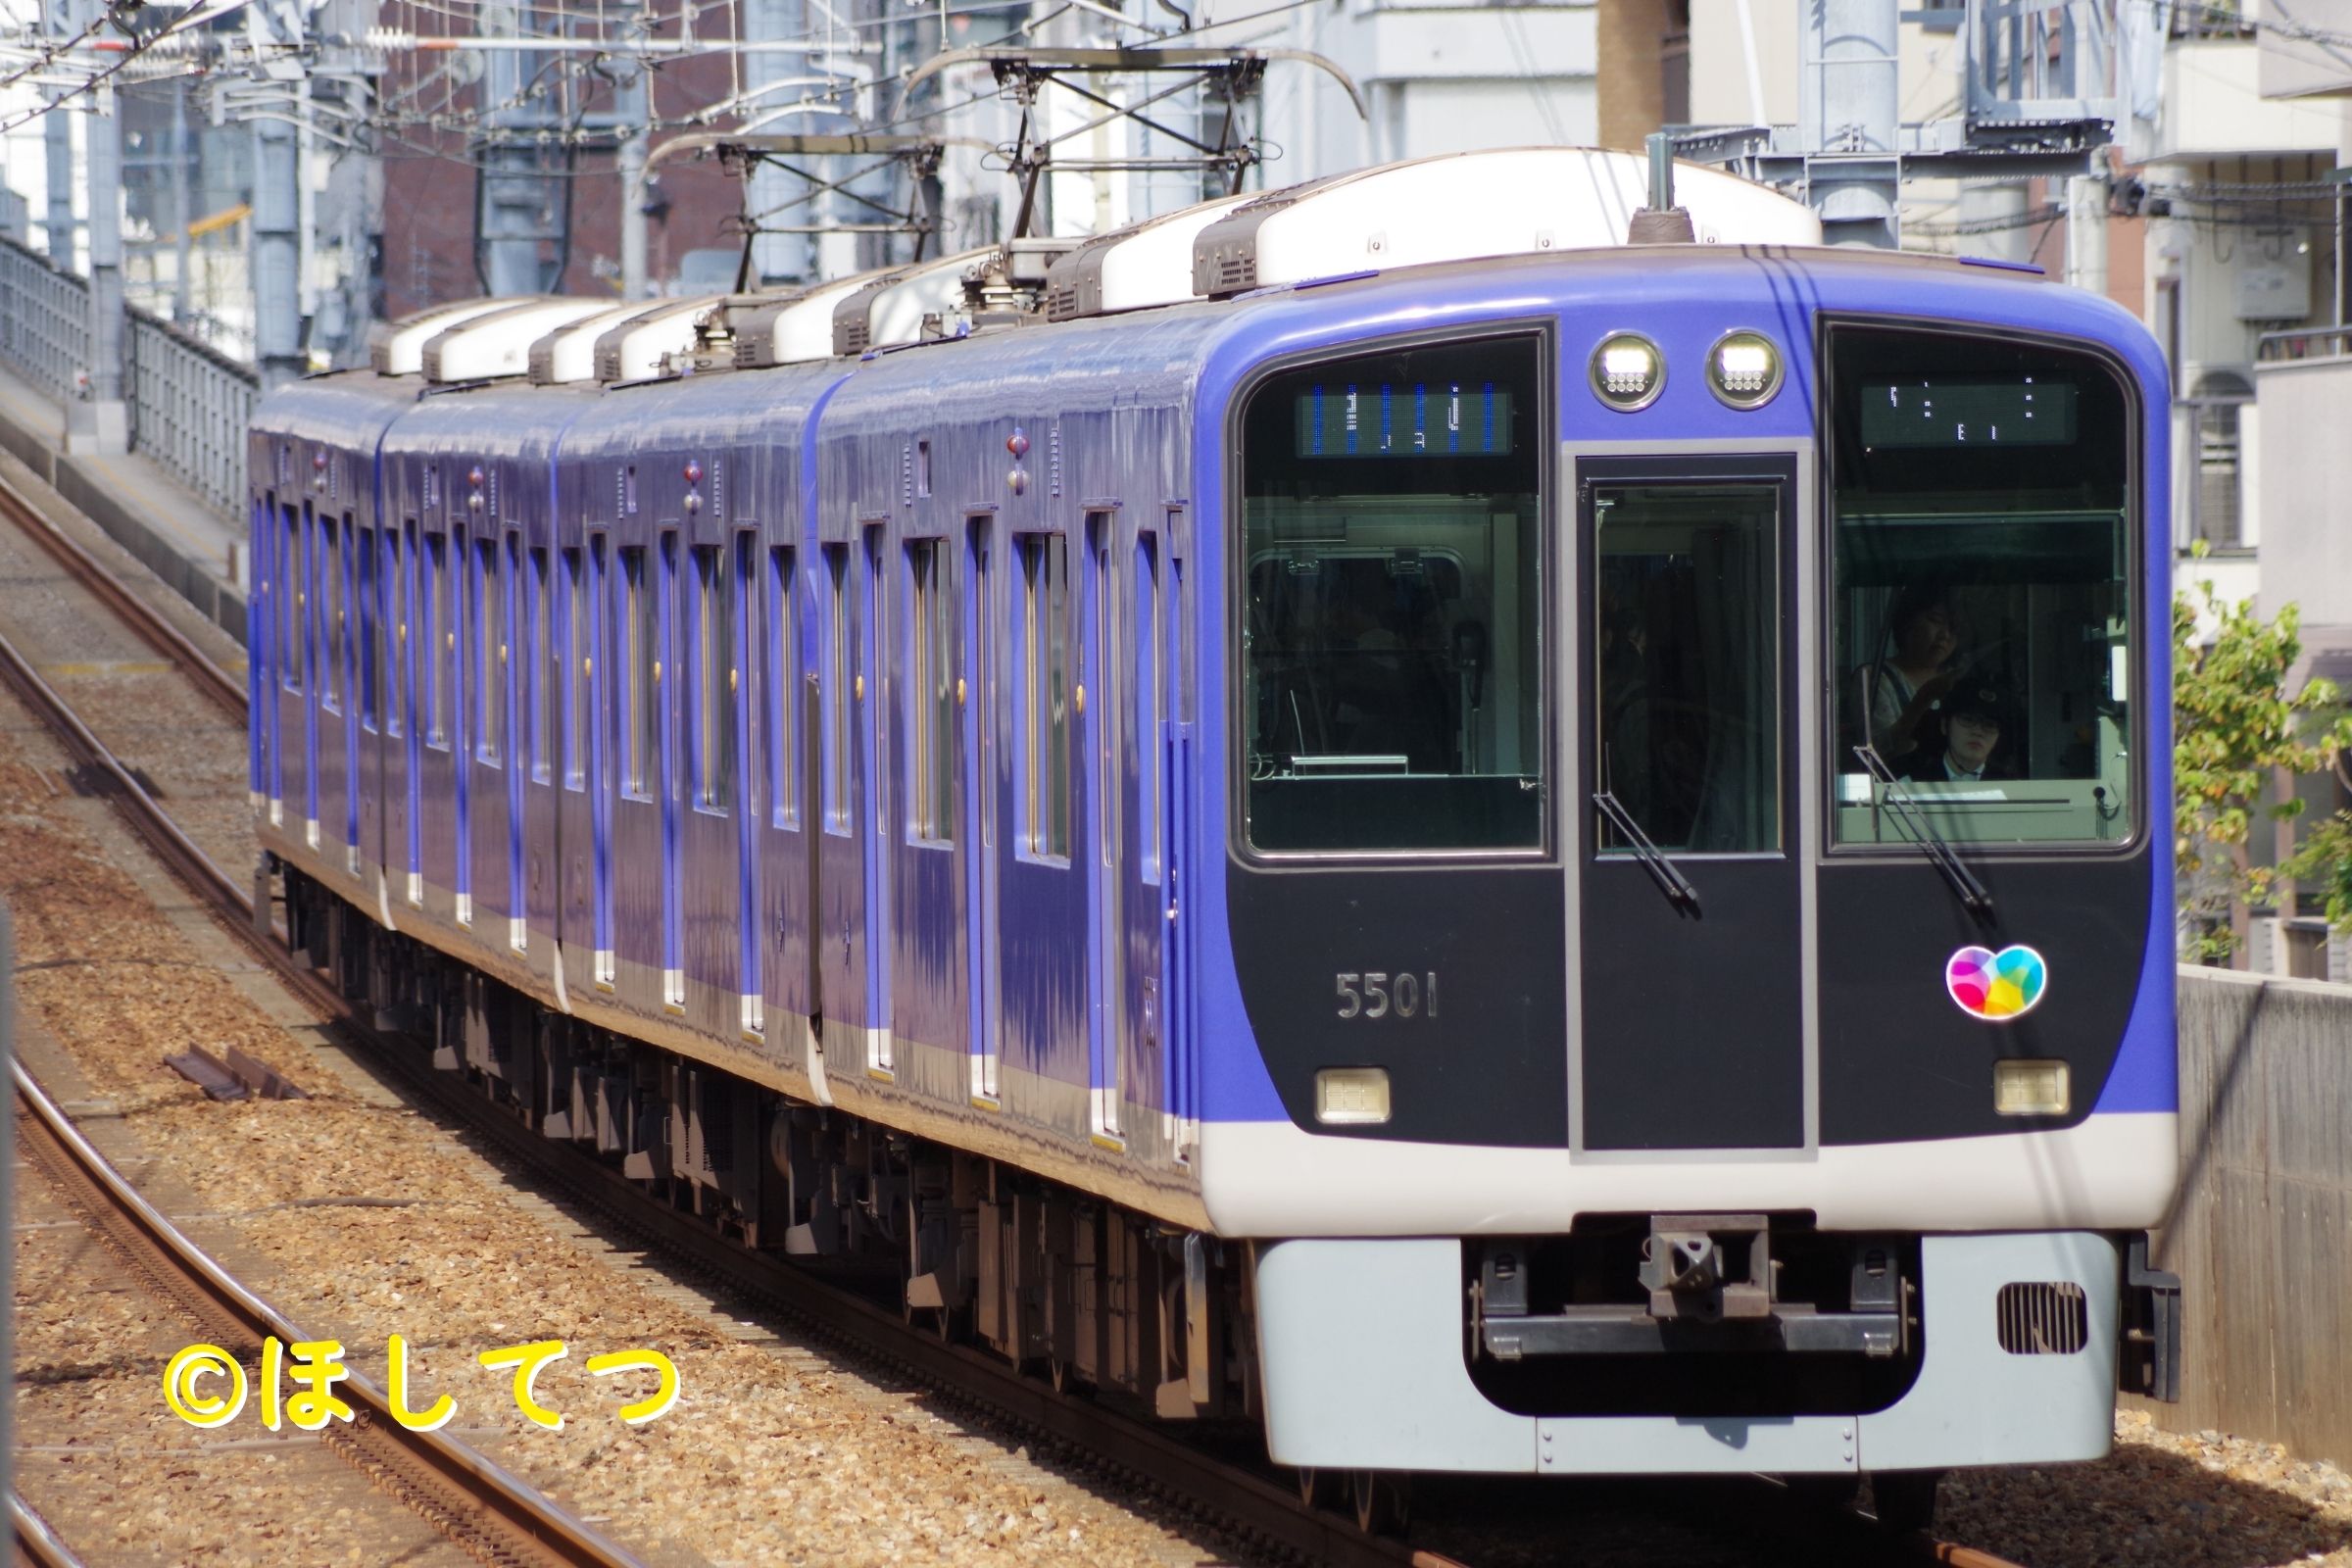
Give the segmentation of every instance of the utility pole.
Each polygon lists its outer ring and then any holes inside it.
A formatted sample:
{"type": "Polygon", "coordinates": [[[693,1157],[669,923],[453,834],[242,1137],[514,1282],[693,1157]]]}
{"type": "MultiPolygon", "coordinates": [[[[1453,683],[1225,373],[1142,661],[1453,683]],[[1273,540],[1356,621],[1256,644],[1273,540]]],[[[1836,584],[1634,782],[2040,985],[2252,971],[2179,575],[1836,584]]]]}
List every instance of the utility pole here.
{"type": "Polygon", "coordinates": [[[128,414],[123,385],[124,316],[122,230],[122,135],[112,87],[102,86],[93,95],[86,125],[86,163],[89,208],[88,365],[83,395],[69,406],[67,429],[69,453],[118,456],[128,451],[128,414]]]}
{"type": "Polygon", "coordinates": [[[2103,172],[2068,177],[2066,184],[2066,250],[2065,282],[2103,296],[2108,288],[2108,232],[2109,183],[2103,172]]]}

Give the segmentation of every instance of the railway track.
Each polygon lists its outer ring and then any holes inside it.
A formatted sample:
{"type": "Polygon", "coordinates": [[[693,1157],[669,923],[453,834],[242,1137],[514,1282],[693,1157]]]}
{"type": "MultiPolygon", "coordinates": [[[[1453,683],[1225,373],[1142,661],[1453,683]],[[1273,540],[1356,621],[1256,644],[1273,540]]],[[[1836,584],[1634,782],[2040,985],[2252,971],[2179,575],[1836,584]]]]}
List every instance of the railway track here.
{"type": "MultiPolygon", "coordinates": [[[[411,1041],[387,1035],[281,940],[263,885],[247,888],[217,864],[5,636],[0,636],[0,674],[102,784],[102,792],[162,861],[304,1002],[328,1016],[438,1109],[496,1144],[502,1153],[696,1274],[765,1304],[826,1341],[911,1377],[947,1400],[1027,1435],[1087,1468],[1162,1498],[1220,1534],[1275,1557],[1325,1564],[1462,1568],[1452,1558],[1358,1531],[1347,1520],[1301,1503],[1293,1487],[1104,1407],[1063,1396],[1010,1366],[909,1326],[895,1311],[776,1258],[749,1252],[641,1190],[613,1169],[534,1134],[430,1065],[411,1041]]],[[[0,508],[220,708],[244,722],[245,688],[54,527],[22,494],[0,481],[0,508]]],[[[1890,1543],[1851,1516],[1814,1534],[1823,1555],[1838,1561],[1938,1562],[1953,1568],[2011,1568],[1999,1559],[1955,1544],[1919,1539],[1890,1543]]],[[[395,1422],[377,1421],[373,1430],[404,1431],[395,1422]]]]}
{"type": "Polygon", "coordinates": [[[10,1509],[14,1542],[12,1559],[17,1568],[82,1568],[81,1563],[39,1514],[29,1506],[20,1494],[11,1494],[10,1509]]]}
{"type": "MultiPolygon", "coordinates": [[[[638,1560],[473,1450],[434,1433],[413,1431],[399,1423],[382,1392],[355,1373],[338,1390],[359,1414],[349,1423],[328,1422],[319,1436],[379,1489],[398,1497],[470,1554],[485,1562],[597,1568],[636,1568],[638,1560]]],[[[120,1175],[21,1064],[13,1064],[19,1149],[56,1187],[92,1232],[158,1295],[173,1301],[202,1334],[240,1361],[260,1355],[267,1337],[291,1345],[312,1338],[222,1270],[120,1175]]]]}

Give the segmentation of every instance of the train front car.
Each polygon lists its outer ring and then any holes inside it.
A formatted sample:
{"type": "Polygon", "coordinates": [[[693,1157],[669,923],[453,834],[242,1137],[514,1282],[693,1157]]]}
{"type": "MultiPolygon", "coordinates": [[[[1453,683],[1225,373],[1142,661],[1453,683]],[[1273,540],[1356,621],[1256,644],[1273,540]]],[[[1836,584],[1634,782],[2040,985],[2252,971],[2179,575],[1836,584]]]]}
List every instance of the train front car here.
{"type": "Polygon", "coordinates": [[[1217,1231],[1250,1239],[1270,1450],[1298,1467],[1360,1471],[1877,1473],[1888,1515],[1919,1507],[1944,1466],[2093,1458],[2108,1449],[2116,1386],[2160,1386],[2170,1364],[2168,1302],[2138,1245],[2176,1185],[2163,370],[2145,331],[2107,302],[2008,270],[1916,258],[1695,245],[1433,269],[1253,301],[1205,378],[1195,483],[1224,514],[1200,538],[1223,627],[1200,670],[1203,854],[1200,973],[1209,1040],[1200,1169],[1217,1231]]]}

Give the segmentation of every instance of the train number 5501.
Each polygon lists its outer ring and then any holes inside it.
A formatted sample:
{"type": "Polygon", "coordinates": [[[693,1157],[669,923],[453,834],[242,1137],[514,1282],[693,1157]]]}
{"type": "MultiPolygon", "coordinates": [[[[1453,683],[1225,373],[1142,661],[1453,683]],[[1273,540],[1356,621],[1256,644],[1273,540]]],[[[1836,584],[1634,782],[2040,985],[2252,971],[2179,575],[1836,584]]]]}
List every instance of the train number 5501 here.
{"type": "Polygon", "coordinates": [[[1438,978],[1434,970],[1424,973],[1342,972],[1336,975],[1337,1016],[1343,1019],[1426,1016],[1435,1018],[1439,1013],[1438,978]]]}

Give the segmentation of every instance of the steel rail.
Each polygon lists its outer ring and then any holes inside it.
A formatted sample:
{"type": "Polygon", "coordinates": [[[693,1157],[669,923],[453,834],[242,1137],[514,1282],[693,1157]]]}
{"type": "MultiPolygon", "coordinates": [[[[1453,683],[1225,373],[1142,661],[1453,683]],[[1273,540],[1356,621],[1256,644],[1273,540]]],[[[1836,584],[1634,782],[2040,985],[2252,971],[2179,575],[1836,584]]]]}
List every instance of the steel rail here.
{"type": "Polygon", "coordinates": [[[14,1539],[13,1560],[21,1568],[82,1568],[81,1562],[42,1517],[25,1500],[21,1494],[11,1493],[10,1509],[14,1539]]]}
{"type": "Polygon", "coordinates": [[[249,709],[245,683],[224,670],[152,607],[137,599],[114,572],[76,541],[65,534],[41,508],[5,477],[0,477],[0,512],[64,566],[71,578],[98,598],[156,652],[178,666],[209,701],[242,724],[249,709]]]}
{"type": "MultiPolygon", "coordinates": [[[[2,635],[0,675],[33,705],[78,755],[108,775],[119,808],[172,870],[296,993],[396,1070],[439,1108],[492,1139],[509,1156],[558,1182],[571,1195],[698,1271],[768,1303],[820,1337],[912,1375],[947,1396],[1063,1446],[1096,1464],[1218,1514],[1235,1531],[1306,1562],[1414,1568],[1464,1568],[1452,1558],[1362,1533],[1337,1515],[1302,1504],[1292,1490],[1215,1457],[1149,1424],[1062,1396],[1004,1362],[919,1332],[871,1301],[772,1256],[746,1252],[722,1236],[648,1195],[617,1171],[541,1137],[422,1061],[407,1044],[375,1029],[372,1018],[254,916],[254,895],[220,870],[179,828],[2,635]]],[[[1877,1529],[1855,1515],[1845,1522],[1856,1534],[1839,1547],[1948,1568],[2018,1568],[1997,1555],[1924,1536],[1898,1542],[1866,1533],[1877,1529]]],[[[106,603],[143,629],[161,618],[144,603],[123,592],[106,603]]],[[[245,690],[228,681],[240,722],[247,708],[245,690]]],[[[45,523],[29,531],[75,548],[45,523]]],[[[28,504],[0,479],[0,497],[28,504]]],[[[220,674],[191,644],[196,660],[220,674]]]]}
{"type": "MultiPolygon", "coordinates": [[[[413,1431],[398,1420],[385,1394],[355,1372],[336,1387],[359,1413],[349,1424],[330,1420],[318,1435],[382,1490],[406,1503],[455,1543],[483,1559],[598,1568],[642,1568],[640,1561],[485,1456],[435,1432],[413,1431]]],[[[309,1339],[291,1321],[229,1275],[131,1186],[67,1117],[21,1062],[12,1063],[24,1151],[58,1181],[72,1206],[131,1264],[186,1309],[206,1332],[236,1343],[221,1348],[258,1354],[270,1336],[290,1345],[309,1339]]]]}
{"type": "MultiPolygon", "coordinates": [[[[379,1473],[386,1486],[460,1544],[530,1562],[634,1568],[637,1560],[484,1456],[437,1433],[412,1432],[396,1420],[382,1394],[355,1374],[342,1388],[369,1415],[366,1432],[325,1429],[328,1441],[352,1443],[363,1467],[379,1473]]],[[[119,1228],[131,1256],[148,1260],[174,1295],[202,1319],[243,1339],[254,1351],[272,1334],[288,1345],[306,1337],[278,1312],[227,1275],[122,1179],[17,1063],[15,1086],[33,1149],[49,1148],[48,1165],[70,1184],[81,1187],[100,1216],[120,1215],[119,1228]]],[[[113,801],[176,876],[222,913],[230,928],[252,933],[251,921],[233,918],[252,903],[171,819],[4,636],[0,637],[0,672],[82,760],[109,775],[113,801]]],[[[284,949],[251,934],[254,947],[283,955],[284,949]]]]}

